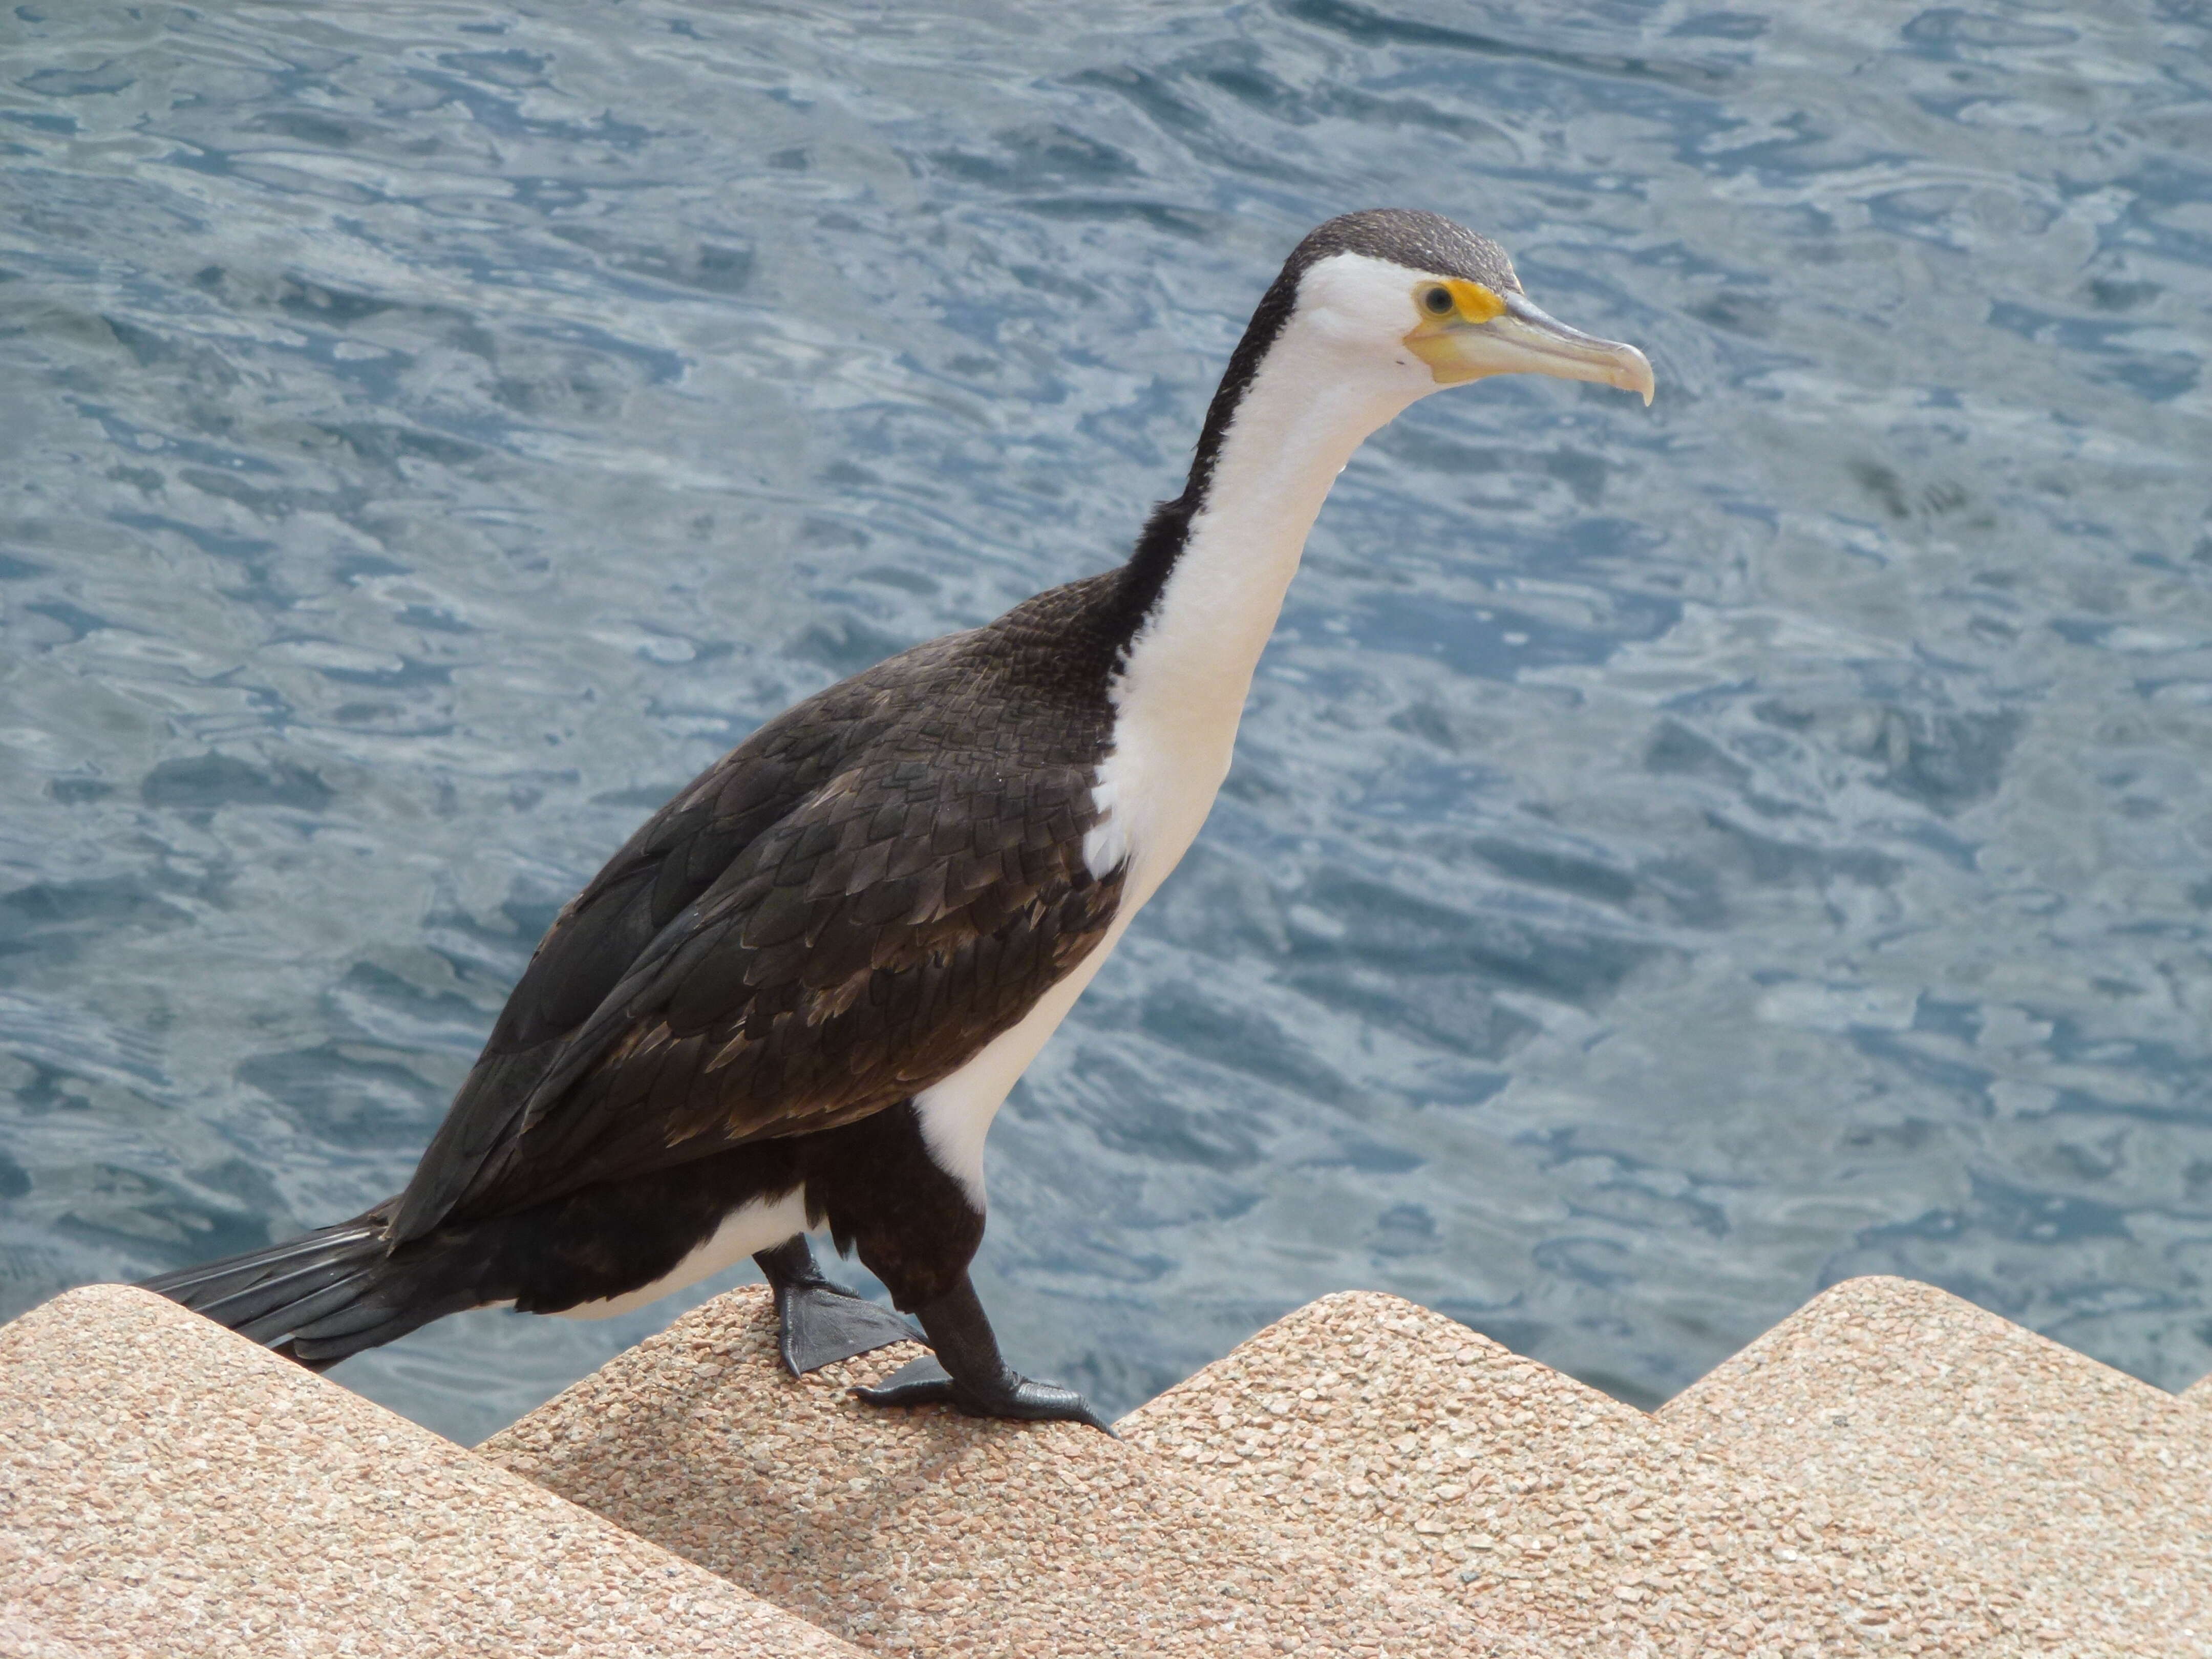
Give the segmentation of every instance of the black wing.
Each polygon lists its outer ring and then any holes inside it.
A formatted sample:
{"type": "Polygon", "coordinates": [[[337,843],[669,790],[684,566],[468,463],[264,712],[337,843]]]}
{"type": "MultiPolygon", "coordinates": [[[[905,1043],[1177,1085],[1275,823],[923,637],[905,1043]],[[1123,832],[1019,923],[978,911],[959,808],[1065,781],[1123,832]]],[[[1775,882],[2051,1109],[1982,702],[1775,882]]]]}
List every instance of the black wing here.
{"type": "Polygon", "coordinates": [[[748,1140],[830,1127],[892,1106],[958,1069],[1099,943],[1120,900],[1120,875],[1095,878],[1083,860],[1082,839],[1096,817],[1088,785],[1091,744],[1043,740],[1060,723],[1028,721],[972,684],[951,713],[917,721],[919,659],[910,653],[904,676],[863,676],[771,723],[656,815],[554,923],[398,1205],[392,1237],[416,1237],[450,1215],[501,1213],[587,1186],[708,1155],[748,1140]]]}

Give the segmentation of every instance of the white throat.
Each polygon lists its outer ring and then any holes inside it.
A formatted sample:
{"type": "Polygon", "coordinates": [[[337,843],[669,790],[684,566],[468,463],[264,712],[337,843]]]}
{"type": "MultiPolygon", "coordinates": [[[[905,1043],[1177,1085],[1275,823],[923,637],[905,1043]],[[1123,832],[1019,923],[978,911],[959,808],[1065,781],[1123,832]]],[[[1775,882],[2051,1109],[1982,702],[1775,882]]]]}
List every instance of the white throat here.
{"type": "Polygon", "coordinates": [[[1377,262],[1342,255],[1309,271],[1296,313],[1264,358],[1222,441],[1204,501],[1150,617],[1133,641],[1110,692],[1116,709],[1113,749],[1096,777],[1093,793],[1107,816],[1085,841],[1085,862],[1100,875],[1128,859],[1120,916],[1124,921],[1157,888],[1193,842],[1227,772],[1250,682],[1328,489],[1363,440],[1436,386],[1425,367],[1375,348],[1371,313],[1386,296],[1393,315],[1410,314],[1402,274],[1377,262]]]}

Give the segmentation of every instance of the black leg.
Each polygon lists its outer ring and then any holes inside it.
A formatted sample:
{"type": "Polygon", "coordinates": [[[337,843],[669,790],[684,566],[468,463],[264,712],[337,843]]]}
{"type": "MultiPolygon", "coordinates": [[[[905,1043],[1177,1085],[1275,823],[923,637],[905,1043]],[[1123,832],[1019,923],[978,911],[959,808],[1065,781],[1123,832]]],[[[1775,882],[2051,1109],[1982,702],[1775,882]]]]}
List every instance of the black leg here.
{"type": "Polygon", "coordinates": [[[891,1312],[841,1289],[820,1273],[806,1237],[802,1233],[753,1257],[773,1290],[780,1327],[780,1353],[794,1377],[827,1364],[897,1342],[921,1340],[912,1328],[891,1312]]]}
{"type": "Polygon", "coordinates": [[[855,1391],[872,1404],[900,1406],[934,1402],[951,1403],[966,1414],[1024,1420],[1065,1420],[1085,1423],[1110,1435],[1114,1431],[1078,1391],[1024,1378],[1005,1364],[984,1311],[965,1272],[952,1291],[916,1310],[934,1352],[904,1365],[878,1384],[855,1391]]]}

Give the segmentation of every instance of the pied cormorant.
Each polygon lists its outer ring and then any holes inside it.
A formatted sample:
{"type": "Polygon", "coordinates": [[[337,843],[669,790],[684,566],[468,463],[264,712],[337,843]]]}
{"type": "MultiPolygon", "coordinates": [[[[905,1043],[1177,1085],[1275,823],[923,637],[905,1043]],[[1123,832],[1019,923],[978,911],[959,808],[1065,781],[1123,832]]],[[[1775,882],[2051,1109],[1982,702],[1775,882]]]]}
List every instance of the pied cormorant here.
{"type": "Polygon", "coordinates": [[[148,1287],[318,1368],[456,1311],[486,1305],[590,1316],[633,1307],[753,1255],[776,1292],[784,1358],[798,1372],[914,1334],[889,1312],[841,1291],[817,1272],[805,1232],[823,1224],[882,1281],[934,1351],[863,1394],[879,1404],[945,1401],[973,1414],[1102,1422],[1078,1392],[1022,1376],[1004,1362],[967,1272],[985,1227],[983,1140],[1001,1102],[1199,831],[1226,771],[1250,679],[1330,484],[1364,439],[1430,392],[1496,374],[1534,373],[1653,393],[1652,369],[1640,351],[1567,329],[1530,303],[1499,246],[1432,213],[1376,210],[1332,219],[1302,240],[1261,301],[1211,402],[1182,493],[1154,509],[1122,567],[1032,597],[988,625],[917,645],[766,722],[653,816],[553,921],[404,1191],[354,1219],[266,1249],[147,1280],[148,1287]]]}

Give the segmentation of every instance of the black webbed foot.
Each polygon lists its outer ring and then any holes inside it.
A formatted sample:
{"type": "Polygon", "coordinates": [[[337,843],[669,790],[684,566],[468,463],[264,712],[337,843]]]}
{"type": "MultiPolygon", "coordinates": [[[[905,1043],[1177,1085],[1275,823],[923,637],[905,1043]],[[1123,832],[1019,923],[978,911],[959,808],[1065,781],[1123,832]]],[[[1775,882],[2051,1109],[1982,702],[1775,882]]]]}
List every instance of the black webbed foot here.
{"type": "Polygon", "coordinates": [[[779,1297],[781,1356],[795,1377],[823,1366],[899,1342],[921,1340],[920,1334],[902,1318],[877,1304],[835,1288],[800,1286],[779,1297]]]}
{"type": "Polygon", "coordinates": [[[955,1291],[916,1310],[934,1353],[910,1362],[878,1383],[854,1390],[867,1403],[889,1407],[945,1402],[969,1415],[1023,1420],[1062,1420],[1085,1423],[1111,1436],[1114,1431],[1079,1393],[1060,1385],[1026,1379],[1006,1364],[971,1285],[964,1274],[955,1291]]]}
{"type": "Polygon", "coordinates": [[[779,1321],[779,1349],[783,1360],[795,1377],[823,1366],[898,1342],[922,1340],[909,1324],[889,1310],[841,1289],[820,1273],[803,1234],[754,1257],[773,1289],[779,1321]]]}
{"type": "Polygon", "coordinates": [[[858,1387],[854,1392],[867,1403],[886,1406],[908,1406],[932,1403],[949,1403],[967,1415],[1031,1421],[1063,1420],[1085,1423],[1112,1436],[1115,1431],[1079,1393],[1059,1385],[1031,1380],[1002,1366],[999,1376],[980,1388],[954,1379],[932,1355],[917,1358],[875,1385],[858,1387]]]}

